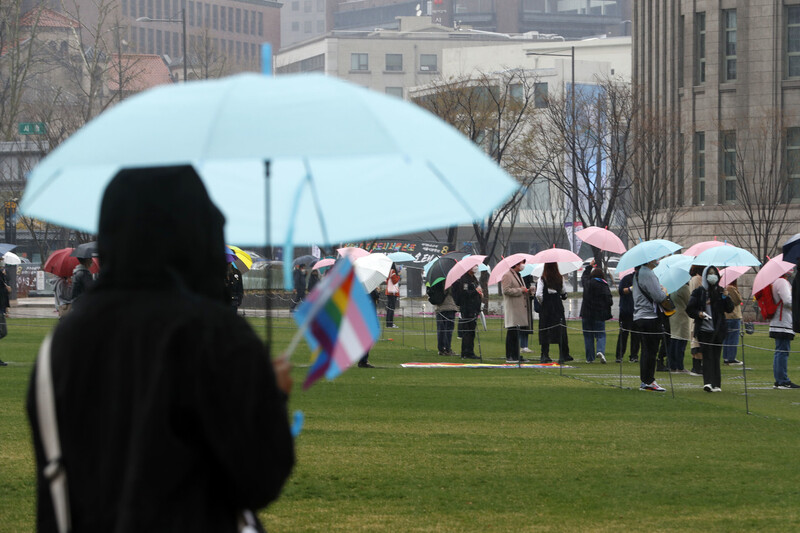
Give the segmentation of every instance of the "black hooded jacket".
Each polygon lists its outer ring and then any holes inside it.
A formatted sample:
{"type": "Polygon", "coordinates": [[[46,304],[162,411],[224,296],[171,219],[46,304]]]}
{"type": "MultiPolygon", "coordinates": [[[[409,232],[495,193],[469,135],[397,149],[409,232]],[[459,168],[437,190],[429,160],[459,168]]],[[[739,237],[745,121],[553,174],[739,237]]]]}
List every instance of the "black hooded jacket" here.
{"type": "MultiPolygon", "coordinates": [[[[73,532],[235,531],[238,510],[263,507],[276,498],[294,463],[294,452],[286,412],[286,396],[279,390],[264,346],[244,319],[230,312],[224,286],[226,268],[222,228],[224,220],[190,166],[122,172],[109,184],[102,203],[98,240],[101,271],[97,283],[56,327],[51,346],[56,409],[64,464],[68,479],[73,532]]],[[[36,412],[35,383],[32,378],[28,398],[28,412],[32,428],[37,462],[38,531],[57,531],[48,485],[42,475],[44,459],[36,412]]]]}

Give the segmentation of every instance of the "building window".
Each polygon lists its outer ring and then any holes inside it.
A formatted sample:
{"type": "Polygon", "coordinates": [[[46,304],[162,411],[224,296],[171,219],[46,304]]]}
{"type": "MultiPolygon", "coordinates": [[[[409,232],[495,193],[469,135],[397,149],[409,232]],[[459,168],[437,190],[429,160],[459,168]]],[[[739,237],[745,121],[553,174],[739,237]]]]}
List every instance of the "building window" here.
{"type": "Polygon", "coordinates": [[[326,32],[325,31],[325,21],[323,20],[318,20],[317,23],[317,33],[321,34],[326,32]]]}
{"type": "Polygon", "coordinates": [[[312,11],[312,4],[311,0],[305,0],[304,3],[304,12],[307,13],[311,13],[312,11]]]}
{"type": "Polygon", "coordinates": [[[540,83],[534,83],[534,104],[536,108],[544,108],[548,107],[548,85],[545,81],[540,83]]]}
{"type": "Polygon", "coordinates": [[[203,15],[203,3],[201,2],[197,2],[196,5],[196,22],[198,27],[203,27],[204,22],[203,15]]]}
{"type": "Polygon", "coordinates": [[[694,138],[694,172],[695,176],[694,197],[694,205],[703,205],[705,202],[705,159],[706,155],[705,150],[705,132],[696,132],[694,138]]]}
{"type": "Polygon", "coordinates": [[[236,33],[240,34],[242,33],[241,22],[242,15],[241,10],[240,8],[236,8],[235,11],[235,29],[236,33]]]}
{"type": "Polygon", "coordinates": [[[677,58],[678,80],[678,86],[682,88],[684,85],[684,68],[685,56],[684,58],[685,50],[684,46],[685,34],[685,16],[681,14],[678,31],[678,54],[677,58]]]}
{"type": "Polygon", "coordinates": [[[696,14],[695,27],[695,61],[696,67],[695,82],[696,86],[705,82],[706,74],[706,16],[705,12],[696,14]]]}
{"type": "Polygon", "coordinates": [[[721,155],[722,158],[721,165],[722,174],[720,195],[723,203],[731,203],[736,201],[737,156],[736,151],[736,132],[732,130],[721,132],[721,146],[722,150],[721,155]]]}
{"type": "Polygon", "coordinates": [[[312,21],[304,21],[304,33],[309,34],[313,33],[312,32],[312,21]]]}
{"type": "Polygon", "coordinates": [[[291,30],[294,32],[299,32],[300,30],[300,25],[299,21],[292,21],[291,26],[291,30]]]}
{"type": "Polygon", "coordinates": [[[388,71],[397,72],[403,70],[403,58],[402,54],[386,54],[385,59],[386,63],[385,70],[388,71]]]}
{"type": "Polygon", "coordinates": [[[368,53],[351,53],[351,71],[369,71],[368,58],[368,53]]]}
{"type": "Polygon", "coordinates": [[[800,77],[800,6],[789,6],[787,9],[787,73],[789,78],[796,78],[800,77]]]}
{"type": "Polygon", "coordinates": [[[188,7],[188,22],[189,26],[194,26],[195,24],[195,3],[192,1],[190,1],[188,7]]]}
{"type": "Polygon", "coordinates": [[[724,81],[732,81],[737,79],[737,13],[735,9],[723,10],[723,21],[724,25],[723,38],[724,39],[723,46],[723,70],[724,81]]]}
{"type": "Polygon", "coordinates": [[[385,91],[387,95],[389,95],[397,97],[401,99],[403,98],[403,87],[386,87],[385,91]]]}
{"type": "MultiPolygon", "coordinates": [[[[228,31],[233,33],[234,29],[234,8],[229,6],[228,11],[228,31]]],[[[233,56],[232,52],[230,55],[233,56]]]]}
{"type": "Polygon", "coordinates": [[[257,26],[258,36],[263,36],[263,13],[259,12],[257,14],[257,26]]]}
{"type": "Polygon", "coordinates": [[[243,30],[244,34],[249,34],[249,10],[245,9],[244,11],[243,9],[243,30]]]}
{"type": "Polygon", "coordinates": [[[787,193],[789,198],[795,202],[800,201],[800,127],[787,128],[786,151],[786,175],[788,176],[787,193]]]}
{"type": "Polygon", "coordinates": [[[292,12],[293,11],[299,11],[299,1],[293,1],[291,5],[292,12]]]}
{"type": "Polygon", "coordinates": [[[212,20],[212,26],[215,31],[219,28],[219,6],[215,5],[213,5],[212,20]]]}
{"type": "Polygon", "coordinates": [[[434,54],[420,54],[420,71],[431,72],[435,72],[438,70],[437,63],[437,56],[434,54]]]}
{"type": "Polygon", "coordinates": [[[225,7],[224,6],[220,8],[220,29],[223,31],[227,30],[227,20],[226,15],[227,11],[225,7]]]}

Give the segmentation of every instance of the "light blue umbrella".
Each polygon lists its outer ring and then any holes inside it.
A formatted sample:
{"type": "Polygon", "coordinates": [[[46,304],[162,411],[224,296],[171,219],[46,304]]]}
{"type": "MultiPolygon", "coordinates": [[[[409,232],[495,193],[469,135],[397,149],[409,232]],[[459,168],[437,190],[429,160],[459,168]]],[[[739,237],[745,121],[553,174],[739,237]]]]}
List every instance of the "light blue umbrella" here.
{"type": "Polygon", "coordinates": [[[226,241],[247,245],[330,244],[455,225],[483,219],[520,186],[468,138],[419,106],[328,76],[310,74],[272,77],[250,73],[219,79],[160,86],[123,101],[94,119],[47,156],[30,174],[20,209],[28,216],[96,234],[100,201],[106,185],[121,168],[192,164],[203,179],[212,199],[226,216],[226,241]],[[399,203],[404,209],[386,208],[399,203]]]}
{"type": "Polygon", "coordinates": [[[391,252],[386,255],[394,262],[410,262],[415,261],[415,257],[407,252],[396,252],[391,252]]]}
{"type": "Polygon", "coordinates": [[[638,244],[631,248],[621,257],[617,266],[617,271],[620,272],[648,263],[651,261],[670,255],[681,248],[682,246],[669,240],[661,239],[654,239],[656,240],[645,241],[638,244]]]}
{"type": "Polygon", "coordinates": [[[661,284],[669,294],[673,293],[689,281],[691,277],[690,273],[693,257],[678,254],[666,257],[660,260],[659,264],[653,271],[661,284]]]}
{"type": "Polygon", "coordinates": [[[752,254],[746,250],[733,246],[718,246],[701,252],[694,260],[692,264],[706,266],[712,265],[718,267],[741,266],[748,266],[753,267],[761,265],[761,262],[752,254]]]}

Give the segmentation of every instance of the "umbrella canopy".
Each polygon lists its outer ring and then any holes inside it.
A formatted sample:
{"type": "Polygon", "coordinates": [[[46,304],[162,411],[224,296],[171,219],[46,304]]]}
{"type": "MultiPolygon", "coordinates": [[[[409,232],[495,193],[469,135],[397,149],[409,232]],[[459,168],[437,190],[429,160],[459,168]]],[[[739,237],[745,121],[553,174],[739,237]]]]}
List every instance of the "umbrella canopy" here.
{"type": "Polygon", "coordinates": [[[576,232],[576,236],[584,242],[601,250],[608,251],[614,253],[621,254],[626,252],[626,248],[620,238],[612,232],[604,228],[595,226],[591,226],[576,232]]]}
{"type": "Polygon", "coordinates": [[[675,292],[691,279],[690,271],[692,264],[693,258],[684,254],[679,254],[666,257],[662,259],[657,267],[653,271],[657,278],[668,294],[675,292]]]}
{"type": "MultiPolygon", "coordinates": [[[[583,262],[581,261],[574,261],[572,262],[558,262],[557,265],[560,273],[563,275],[576,271],[582,266],[583,262]]],[[[536,264],[535,263],[532,273],[532,275],[540,278],[543,272],[545,263],[540,263],[536,264]]]]}
{"type": "MultiPolygon", "coordinates": [[[[57,250],[51,253],[44,265],[43,270],[63,278],[67,278],[71,277],[74,269],[79,263],[78,258],[71,256],[74,249],[72,247],[57,250]]],[[[93,273],[99,273],[99,265],[98,261],[95,257],[89,270],[93,273]]]]}
{"type": "Polygon", "coordinates": [[[22,263],[22,260],[15,254],[11,252],[7,252],[3,254],[3,259],[7,265],[18,265],[22,263]]]}
{"type": "Polygon", "coordinates": [[[107,184],[121,169],[191,164],[203,180],[211,198],[226,216],[226,240],[247,244],[329,244],[411,232],[482,220],[519,188],[519,184],[463,134],[417,105],[329,76],[313,74],[274,76],[246,73],[220,79],[159,86],[122,101],[91,121],[49,154],[31,172],[20,207],[22,214],[96,234],[101,197],[107,184]],[[404,184],[392,191],[392,202],[404,209],[387,209],[385,202],[368,200],[385,197],[387,185],[404,184]]]}
{"type": "Polygon", "coordinates": [[[529,262],[536,263],[570,263],[578,261],[582,262],[581,257],[569,250],[557,248],[554,247],[540,251],[527,261],[529,262]]]}
{"type": "Polygon", "coordinates": [[[627,275],[632,273],[635,272],[635,266],[634,268],[630,268],[622,271],[618,271],[618,278],[621,280],[623,278],[627,275]]]}
{"type": "Polygon", "coordinates": [[[532,260],[534,256],[530,254],[522,253],[518,253],[506,257],[496,264],[491,273],[488,282],[489,286],[500,282],[505,274],[515,265],[523,261],[527,263],[535,263],[532,260]]]}
{"type": "Polygon", "coordinates": [[[641,242],[630,249],[621,257],[617,267],[617,271],[622,271],[639,266],[672,254],[683,246],[668,240],[662,239],[655,239],[653,240],[641,242]]]}
{"type": "Polygon", "coordinates": [[[784,243],[782,247],[783,256],[783,260],[788,262],[792,262],[796,263],[800,258],[800,233],[793,236],[784,243]]]}
{"type": "Polygon", "coordinates": [[[465,257],[459,261],[451,268],[446,277],[445,282],[445,289],[446,289],[463,276],[466,272],[479,265],[487,258],[483,255],[471,255],[466,257],[465,257]]]}
{"type": "Polygon", "coordinates": [[[393,262],[386,254],[380,253],[375,253],[355,259],[354,265],[356,276],[363,284],[367,292],[371,292],[388,278],[393,262]]]}
{"type": "Polygon", "coordinates": [[[753,281],[752,294],[754,295],[794,268],[794,264],[783,260],[783,253],[769,260],[760,270],[753,281]]]}
{"type": "Polygon", "coordinates": [[[298,257],[293,260],[292,264],[293,268],[302,264],[309,267],[315,264],[318,260],[317,256],[309,255],[305,255],[298,257]]]}
{"type": "Polygon", "coordinates": [[[462,252],[451,252],[440,257],[428,263],[427,270],[425,271],[426,285],[431,286],[435,285],[437,283],[445,281],[448,273],[455,265],[459,261],[469,254],[462,252]]]}
{"type": "Polygon", "coordinates": [[[79,259],[84,259],[94,257],[98,255],[96,240],[91,242],[83,243],[74,248],[73,252],[70,255],[79,259]]]}
{"type": "Polygon", "coordinates": [[[406,252],[396,252],[392,252],[386,255],[396,263],[406,262],[410,262],[415,261],[416,258],[412,255],[406,252]]]}
{"type": "Polygon", "coordinates": [[[16,244],[0,243],[0,254],[4,254],[16,248],[17,246],[16,244]]]}
{"type": "Polygon", "coordinates": [[[335,260],[331,258],[325,258],[316,262],[313,267],[312,270],[319,270],[319,269],[331,266],[335,263],[335,260]]]}
{"type": "Polygon", "coordinates": [[[717,267],[740,266],[758,266],[762,263],[752,254],[744,249],[728,245],[730,246],[718,246],[707,249],[695,257],[693,264],[705,266],[712,265],[717,267]]]}
{"type": "Polygon", "coordinates": [[[733,267],[728,267],[720,271],[720,285],[724,288],[747,272],[752,267],[746,266],[731,266],[733,267]]]}
{"type": "Polygon", "coordinates": [[[249,253],[235,246],[230,245],[226,245],[227,248],[226,253],[226,258],[229,263],[231,263],[243,274],[250,270],[252,268],[253,262],[252,258],[249,253]]]}
{"type": "Polygon", "coordinates": [[[683,255],[695,257],[706,250],[720,246],[731,246],[725,242],[714,240],[709,241],[704,241],[693,245],[686,250],[683,255]]]}
{"type": "Polygon", "coordinates": [[[341,257],[346,257],[353,262],[358,259],[370,255],[368,251],[358,247],[345,247],[341,248],[338,248],[337,251],[341,257]]]}

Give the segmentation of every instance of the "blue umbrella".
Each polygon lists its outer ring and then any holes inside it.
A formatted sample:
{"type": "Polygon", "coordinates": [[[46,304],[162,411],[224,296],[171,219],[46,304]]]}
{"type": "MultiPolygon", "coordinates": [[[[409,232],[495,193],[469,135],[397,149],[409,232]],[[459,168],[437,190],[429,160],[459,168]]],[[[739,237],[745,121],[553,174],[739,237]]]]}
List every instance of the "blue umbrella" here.
{"type": "Polygon", "coordinates": [[[668,294],[675,292],[690,280],[690,273],[693,257],[678,254],[666,257],[662,259],[657,267],[653,271],[668,294]]]}
{"type": "Polygon", "coordinates": [[[694,259],[693,264],[705,266],[712,265],[717,267],[740,266],[749,266],[753,267],[761,265],[761,262],[752,254],[746,250],[733,246],[719,246],[705,250],[694,259]]]}
{"type": "Polygon", "coordinates": [[[670,255],[681,248],[682,246],[669,240],[661,239],[654,239],[656,240],[645,241],[638,244],[631,248],[621,257],[617,266],[617,271],[620,272],[648,263],[651,261],[670,255]]]}
{"type": "Polygon", "coordinates": [[[796,263],[800,258],[800,233],[793,236],[783,244],[782,248],[783,256],[783,260],[789,262],[796,263]]]}
{"type": "Polygon", "coordinates": [[[406,252],[401,252],[391,252],[386,255],[394,262],[410,262],[415,261],[416,258],[412,255],[406,252]]]}
{"type": "Polygon", "coordinates": [[[12,250],[18,246],[16,244],[0,243],[0,255],[4,255],[12,250]]]}
{"type": "Polygon", "coordinates": [[[249,245],[332,244],[480,221],[517,190],[520,185],[465,136],[419,106],[332,77],[310,74],[273,77],[249,73],[220,79],[161,86],[125,100],[98,116],[42,160],[31,172],[20,208],[25,215],[96,234],[100,201],[106,185],[121,168],[192,164],[203,180],[213,201],[226,216],[226,241],[249,245]],[[390,186],[392,204],[405,206],[401,209],[387,209],[385,199],[390,186]]]}

